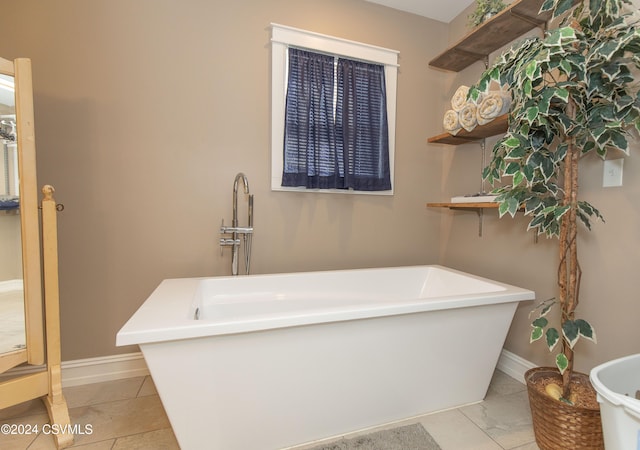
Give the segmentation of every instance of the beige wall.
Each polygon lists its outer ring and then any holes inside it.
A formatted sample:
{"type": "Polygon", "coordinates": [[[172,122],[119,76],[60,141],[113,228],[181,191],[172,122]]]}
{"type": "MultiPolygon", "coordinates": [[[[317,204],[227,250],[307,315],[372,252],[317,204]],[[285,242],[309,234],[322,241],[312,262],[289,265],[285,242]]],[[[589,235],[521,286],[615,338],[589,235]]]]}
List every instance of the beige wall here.
{"type": "Polygon", "coordinates": [[[33,62],[39,183],[55,185],[57,200],[66,206],[59,218],[60,276],[63,360],[69,360],[136,351],[135,347],[115,348],[115,334],[163,278],[220,275],[230,273],[229,248],[220,256],[218,228],[222,219],[230,223],[232,182],[237,171],[246,172],[255,201],[255,229],[252,268],[255,273],[435,263],[438,259],[441,214],[425,209],[425,202],[439,193],[443,151],[426,148],[426,137],[440,131],[440,113],[445,75],[428,69],[427,62],[447,44],[447,25],[359,0],[287,0],[217,1],[119,0],[95,2],[64,0],[53,2],[25,0],[4,5],[0,17],[0,55],[6,58],[29,57],[33,62]],[[396,194],[392,197],[282,193],[270,191],[270,22],[297,27],[399,50],[396,158],[396,194]]]}
{"type": "MultiPolygon", "coordinates": [[[[230,222],[232,181],[238,170],[246,173],[255,196],[256,230],[252,268],[258,273],[438,262],[536,290],[539,299],[553,297],[557,259],[555,241],[534,241],[523,218],[497,220],[496,212],[486,211],[480,238],[476,213],[425,209],[424,203],[479,190],[481,158],[478,145],[451,147],[425,144],[425,137],[441,132],[441,117],[457,85],[474,83],[483,68],[480,62],[456,75],[429,69],[428,61],[465,32],[466,12],[449,26],[359,0],[259,0],[235,2],[145,0],[98,2],[25,0],[4,5],[0,19],[0,55],[6,58],[29,57],[33,59],[39,181],[55,185],[58,199],[67,207],[59,216],[63,360],[69,360],[137,350],[114,347],[115,333],[163,278],[228,274],[230,262],[228,249],[220,256],[217,230],[222,218],[230,222]],[[400,50],[395,197],[274,193],[269,190],[269,113],[270,59],[268,26],[271,21],[400,50]]],[[[581,260],[584,272],[581,311],[597,328],[599,345],[579,344],[578,369],[586,370],[604,360],[638,351],[640,332],[635,273],[640,265],[640,189],[637,143],[625,163],[624,188],[601,188],[602,162],[586,160],[581,180],[583,196],[598,206],[608,221],[581,237],[581,260]]],[[[544,347],[528,345],[530,303],[520,306],[505,348],[536,363],[550,362],[544,347]]]]}
{"type": "MultiPolygon", "coordinates": [[[[596,223],[591,232],[584,230],[579,240],[579,257],[583,272],[580,306],[577,313],[591,322],[596,329],[598,344],[594,345],[587,341],[577,344],[576,368],[585,372],[603,361],[640,351],[640,328],[637,324],[640,308],[636,277],[640,261],[640,140],[631,145],[631,156],[624,161],[624,187],[602,188],[603,163],[599,158],[590,156],[581,162],[580,196],[597,207],[605,217],[606,223],[596,223]]],[[[478,237],[478,218],[474,212],[443,213],[441,231],[440,252],[443,264],[469,271],[535,290],[538,299],[546,299],[556,296],[557,241],[542,237],[535,244],[533,234],[525,232],[528,222],[520,213],[514,220],[507,216],[499,220],[495,211],[487,210],[484,214],[482,237],[478,237]]],[[[443,188],[447,194],[457,195],[476,191],[480,179],[481,157],[479,144],[468,144],[451,149],[443,148],[443,188]]],[[[535,304],[530,302],[520,305],[504,348],[530,361],[540,364],[553,364],[550,354],[543,343],[529,344],[530,320],[528,316],[535,304]]],[[[447,75],[447,85],[471,84],[476,81],[484,68],[483,63],[477,63],[459,73],[447,75]]],[[[457,41],[465,30],[466,14],[461,14],[451,25],[450,41],[457,41]]],[[[496,139],[487,139],[487,158],[496,139]]],[[[613,154],[609,158],[617,158],[623,155],[613,154]]],[[[490,59],[499,56],[497,51],[490,59]]]]}

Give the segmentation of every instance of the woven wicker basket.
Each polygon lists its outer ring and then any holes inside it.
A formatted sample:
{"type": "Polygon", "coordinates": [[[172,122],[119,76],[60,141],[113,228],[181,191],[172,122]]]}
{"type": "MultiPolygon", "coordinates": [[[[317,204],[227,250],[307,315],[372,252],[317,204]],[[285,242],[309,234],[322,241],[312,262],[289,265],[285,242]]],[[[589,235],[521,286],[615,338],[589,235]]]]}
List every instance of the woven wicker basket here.
{"type": "MultiPolygon", "coordinates": [[[[591,409],[572,406],[552,398],[536,389],[533,384],[537,379],[550,377],[557,379],[560,385],[562,378],[557,369],[549,367],[539,367],[527,371],[525,374],[536,441],[541,450],[570,450],[587,449],[600,450],[604,449],[600,409],[591,409]]],[[[588,375],[574,371],[572,381],[584,384],[590,384],[588,375]]]]}

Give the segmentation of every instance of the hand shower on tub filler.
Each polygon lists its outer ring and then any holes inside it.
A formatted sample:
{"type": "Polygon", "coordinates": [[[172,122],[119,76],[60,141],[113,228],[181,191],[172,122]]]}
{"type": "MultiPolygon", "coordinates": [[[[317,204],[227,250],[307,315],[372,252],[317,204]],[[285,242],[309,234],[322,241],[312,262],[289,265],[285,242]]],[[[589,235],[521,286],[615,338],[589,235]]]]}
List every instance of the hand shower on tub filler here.
{"type": "Polygon", "coordinates": [[[239,256],[241,243],[243,244],[244,250],[245,274],[249,274],[250,269],[251,249],[253,230],[253,194],[249,194],[249,187],[248,180],[245,174],[241,172],[236,175],[233,186],[233,202],[232,223],[230,227],[224,225],[224,218],[221,222],[220,233],[223,237],[220,238],[221,255],[223,247],[228,246],[232,248],[232,253],[231,272],[234,276],[239,274],[239,256]],[[244,192],[248,197],[248,223],[246,227],[242,227],[238,225],[238,186],[241,181],[244,192]],[[239,237],[242,236],[242,241],[239,237]]]}

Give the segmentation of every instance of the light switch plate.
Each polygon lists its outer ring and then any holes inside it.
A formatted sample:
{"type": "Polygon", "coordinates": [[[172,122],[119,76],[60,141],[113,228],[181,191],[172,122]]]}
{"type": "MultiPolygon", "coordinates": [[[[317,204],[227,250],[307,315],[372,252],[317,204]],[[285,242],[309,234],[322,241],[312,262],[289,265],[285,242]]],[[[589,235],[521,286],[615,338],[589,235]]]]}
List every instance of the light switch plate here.
{"type": "Polygon", "coordinates": [[[623,168],[624,158],[618,158],[620,159],[606,160],[604,162],[603,187],[611,187],[622,186],[623,168]]]}

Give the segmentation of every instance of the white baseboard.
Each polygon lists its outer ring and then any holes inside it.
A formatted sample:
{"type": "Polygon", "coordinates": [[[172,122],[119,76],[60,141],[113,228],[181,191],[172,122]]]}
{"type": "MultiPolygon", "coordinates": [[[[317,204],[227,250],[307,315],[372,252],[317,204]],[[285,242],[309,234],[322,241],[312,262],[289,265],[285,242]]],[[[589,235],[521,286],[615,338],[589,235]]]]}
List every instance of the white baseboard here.
{"type": "MultiPolygon", "coordinates": [[[[68,361],[61,363],[63,387],[69,387],[113,380],[150,375],[141,352],[68,361]]],[[[530,362],[503,348],[497,364],[497,369],[501,371],[524,384],[524,373],[531,368],[536,367],[534,363],[530,362]]],[[[3,378],[24,375],[42,370],[44,366],[16,367],[0,376],[0,382],[3,378]]]]}
{"type": "Polygon", "coordinates": [[[497,369],[510,376],[525,385],[524,375],[527,370],[537,366],[537,365],[503,348],[497,364],[497,369]]]}
{"type": "Polygon", "coordinates": [[[63,387],[68,387],[133,377],[150,375],[141,352],[127,354],[70,361],[62,363],[62,373],[63,387]]]}
{"type": "MultiPolygon", "coordinates": [[[[141,376],[149,375],[149,372],[141,352],[127,354],[67,361],[63,361],[61,365],[62,381],[63,387],[68,387],[141,376]]],[[[8,371],[1,378],[19,376],[43,370],[46,366],[31,366],[17,367],[8,371]]]]}

